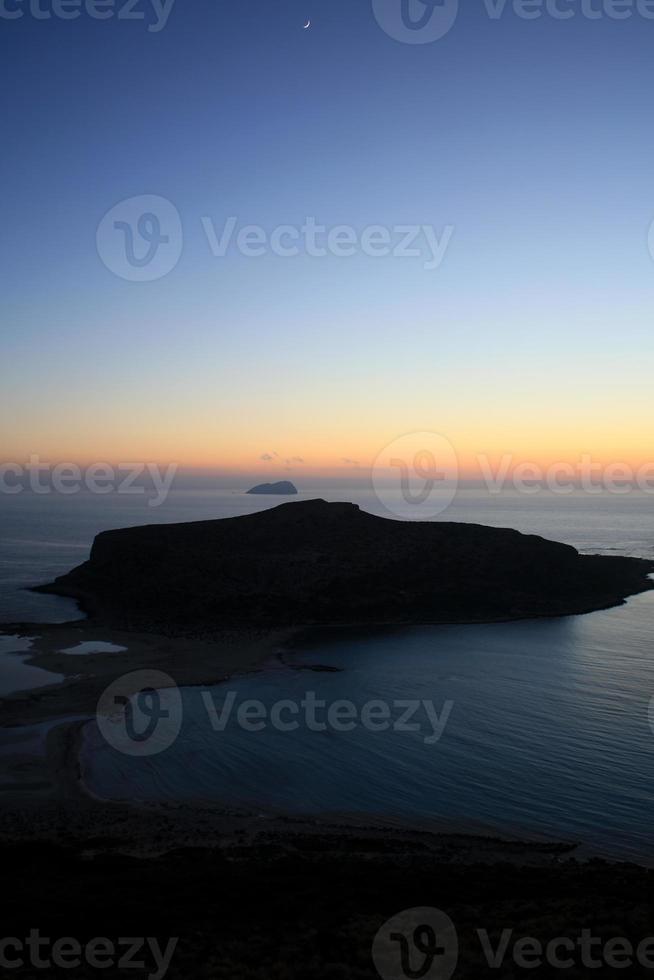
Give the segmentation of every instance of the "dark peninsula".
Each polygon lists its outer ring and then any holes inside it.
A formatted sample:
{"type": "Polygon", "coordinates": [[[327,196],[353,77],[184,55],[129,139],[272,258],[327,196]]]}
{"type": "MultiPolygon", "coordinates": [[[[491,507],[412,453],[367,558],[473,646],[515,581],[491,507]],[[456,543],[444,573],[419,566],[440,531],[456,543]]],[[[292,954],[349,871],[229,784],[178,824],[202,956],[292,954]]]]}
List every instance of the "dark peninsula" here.
{"type": "Polygon", "coordinates": [[[470,524],[402,522],[371,515],[353,504],[312,501],[289,503],[247,516],[203,522],[145,526],[104,532],[96,536],[89,561],[39,590],[76,598],[95,622],[112,628],[182,635],[201,635],[227,628],[276,628],[332,624],[418,624],[448,622],[476,622],[583,613],[619,604],[629,595],[651,589],[654,563],[639,559],[580,555],[573,547],[516,531],[470,524]]]}

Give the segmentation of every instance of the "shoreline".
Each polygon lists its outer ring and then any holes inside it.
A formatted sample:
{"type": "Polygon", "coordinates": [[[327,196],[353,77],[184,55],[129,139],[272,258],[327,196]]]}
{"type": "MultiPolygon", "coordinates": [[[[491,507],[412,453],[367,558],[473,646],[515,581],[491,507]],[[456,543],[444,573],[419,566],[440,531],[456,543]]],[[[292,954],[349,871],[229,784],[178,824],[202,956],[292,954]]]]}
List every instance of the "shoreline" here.
{"type": "Polygon", "coordinates": [[[218,849],[228,857],[251,858],[250,850],[259,847],[262,838],[286,855],[296,852],[298,838],[337,849],[351,857],[361,846],[365,852],[384,857],[390,849],[394,856],[406,856],[418,847],[438,862],[463,866],[483,864],[510,864],[520,868],[552,867],[562,863],[580,868],[601,865],[618,873],[630,867],[648,873],[654,869],[654,859],[624,859],[589,848],[584,842],[551,837],[539,833],[472,825],[463,826],[447,820],[406,820],[373,813],[293,813],[259,805],[255,807],[209,801],[156,801],[103,798],[95,794],[84,782],[79,757],[87,718],[56,724],[47,734],[47,763],[54,782],[49,792],[33,793],[24,791],[2,792],[3,806],[0,811],[0,846],[14,843],[23,845],[48,843],[98,855],[114,854],[138,858],[161,858],[180,849],[218,849]]]}
{"type": "Polygon", "coordinates": [[[22,652],[25,664],[65,677],[61,681],[0,696],[3,718],[0,728],[21,727],[64,718],[78,712],[93,712],[102,691],[115,678],[137,669],[149,669],[175,673],[174,680],[179,688],[223,683],[233,677],[259,670],[268,658],[293,652],[300,643],[326,635],[357,635],[445,626],[479,626],[583,616],[623,606],[632,598],[654,590],[654,576],[652,572],[649,586],[618,601],[572,613],[544,613],[540,614],[405,622],[390,621],[299,624],[274,630],[265,627],[225,629],[199,635],[177,635],[115,628],[94,618],[74,620],[63,623],[16,622],[0,623],[0,635],[34,639],[33,647],[22,652]],[[125,647],[123,652],[104,652],[79,655],[62,653],[61,649],[87,642],[100,642],[125,647]],[[63,697],[72,692],[76,696],[71,700],[63,697]]]}
{"type": "Polygon", "coordinates": [[[263,630],[312,628],[325,626],[364,627],[505,622],[520,619],[579,615],[620,605],[630,596],[653,589],[654,560],[580,553],[573,546],[509,528],[470,523],[397,521],[364,511],[358,504],[315,499],[284,504],[252,514],[209,520],[118,528],[97,534],[88,559],[54,581],[33,587],[34,592],[75,599],[91,620],[111,628],[203,640],[227,630],[241,630],[244,624],[263,630]]]}
{"type": "Polygon", "coordinates": [[[237,675],[256,670],[291,638],[292,630],[226,630],[210,639],[172,637],[159,634],[116,630],[89,620],[77,620],[61,624],[15,623],[0,625],[0,635],[33,638],[33,646],[21,654],[26,664],[63,676],[64,680],[36,688],[13,692],[0,698],[3,714],[2,728],[24,727],[86,713],[94,714],[98,699],[106,687],[116,678],[136,670],[149,670],[167,672],[179,687],[219,684],[237,675]],[[77,655],[60,651],[88,642],[95,643],[110,643],[125,650],[77,655]]]}
{"type": "MultiPolygon", "coordinates": [[[[307,919],[309,930],[322,930],[346,902],[344,936],[351,936],[351,921],[356,921],[365,958],[379,925],[400,908],[427,905],[448,909],[462,935],[480,922],[495,923],[499,903],[502,920],[523,925],[530,935],[542,928],[546,937],[565,934],[569,921],[592,922],[612,936],[616,914],[625,924],[622,931],[641,939],[640,909],[646,909],[654,872],[650,863],[590,853],[578,842],[532,838],[499,830],[484,833],[454,824],[425,827],[405,821],[386,822],[372,814],[334,814],[302,815],[200,802],[155,803],[99,799],[84,785],[79,756],[85,722],[57,717],[46,735],[48,766],[56,781],[55,791],[3,793],[0,814],[0,848],[21,922],[35,921],[34,888],[38,887],[47,898],[35,904],[45,922],[53,900],[66,923],[57,931],[68,934],[80,916],[94,916],[92,930],[99,934],[131,935],[127,921],[138,921],[145,908],[157,919],[150,932],[162,931],[173,897],[184,894],[184,915],[166,930],[180,938],[181,979],[193,971],[184,967],[184,949],[195,951],[205,936],[215,946],[217,921],[222,943],[234,942],[229,925],[234,915],[246,922],[270,920],[270,895],[298,896],[279,928],[289,934],[307,919]],[[537,906],[541,923],[535,927],[529,910],[537,906]],[[89,888],[95,897],[89,913],[89,888]]],[[[36,711],[42,696],[59,689],[67,700],[77,671],[95,671],[101,663],[108,673],[141,667],[141,657],[173,656],[181,650],[197,650],[201,668],[218,673],[230,662],[234,673],[260,670],[268,657],[296,648],[308,631],[289,631],[274,635],[233,634],[208,642],[120,633],[83,620],[65,624],[40,625],[40,639],[24,656],[38,666],[63,662],[68,676],[62,684],[25,693],[20,713],[36,711]],[[83,640],[124,641],[128,652],[75,656],[56,652],[83,640]]],[[[23,635],[36,635],[35,624],[14,624],[23,635]]],[[[56,706],[52,692],[38,711],[56,706]]],[[[243,947],[246,960],[250,937],[243,947]]],[[[476,965],[470,976],[481,975],[476,965]]]]}
{"type": "MultiPolygon", "coordinates": [[[[21,765],[22,779],[5,780],[4,763],[0,772],[1,795],[7,813],[16,813],[14,822],[8,816],[0,830],[0,841],[42,839],[50,819],[58,826],[57,807],[63,807],[69,821],[79,812],[76,834],[79,843],[140,822],[149,828],[142,837],[161,840],[164,825],[165,849],[175,849],[182,839],[195,841],[192,846],[232,846],[229,842],[235,833],[240,841],[255,839],[263,827],[279,839],[299,833],[320,834],[334,839],[364,833],[372,840],[389,836],[397,842],[413,840],[416,834],[428,835],[434,848],[457,851],[457,861],[506,860],[525,862],[565,858],[582,864],[595,859],[619,866],[631,864],[644,869],[652,866],[650,859],[626,860],[587,850],[583,842],[568,842],[493,828],[477,832],[450,824],[407,821],[367,814],[329,814],[308,815],[277,812],[263,806],[241,808],[213,802],[176,802],[154,803],[135,800],[113,800],[96,797],[83,782],[79,758],[85,724],[94,717],[98,697],[114,678],[136,669],[170,670],[180,688],[224,683],[232,677],[258,671],[275,656],[281,660],[309,638],[352,631],[400,630],[438,625],[481,625],[477,622],[429,623],[330,624],[282,630],[227,630],[209,640],[115,630],[88,619],[57,623],[1,623],[0,634],[35,638],[33,647],[21,654],[27,664],[65,675],[61,682],[2,697],[3,719],[0,733],[47,724],[45,767],[49,788],[42,777],[34,781],[30,766],[21,765]],[[128,648],[122,652],[73,655],[59,652],[82,642],[107,642],[128,648]],[[26,822],[33,824],[27,837],[17,829],[26,822]]],[[[553,617],[531,616],[481,621],[490,624],[553,617]]]]}
{"type": "Polygon", "coordinates": [[[87,718],[57,723],[46,734],[47,765],[53,781],[52,791],[40,794],[22,791],[4,792],[0,821],[0,845],[50,842],[60,846],[72,847],[85,853],[114,854],[140,858],[160,858],[181,848],[218,848],[227,855],[243,856],[246,850],[259,846],[262,836],[281,850],[292,854],[299,839],[327,842],[351,856],[360,845],[366,851],[403,855],[421,849],[440,862],[462,865],[508,863],[521,867],[547,867],[565,860],[583,866],[591,858],[616,866],[628,863],[600,856],[578,857],[579,842],[549,839],[541,835],[519,835],[489,828],[462,829],[447,821],[404,821],[366,813],[303,814],[280,811],[265,807],[232,806],[210,801],[154,801],[109,799],[98,796],[84,783],[81,767],[81,750],[87,718]]]}
{"type": "MultiPolygon", "coordinates": [[[[45,735],[47,768],[51,781],[50,789],[33,792],[27,786],[2,791],[3,806],[0,811],[0,845],[49,843],[89,854],[113,854],[141,858],[160,858],[181,848],[219,850],[229,856],[241,857],[260,846],[263,838],[282,853],[294,854],[299,840],[314,841],[317,847],[332,846],[352,857],[360,846],[366,853],[405,855],[422,849],[435,861],[460,865],[508,863],[521,867],[548,867],[564,860],[584,864],[587,858],[577,859],[578,842],[548,839],[536,834],[522,836],[491,829],[460,829],[450,822],[403,821],[365,813],[306,814],[277,811],[271,808],[228,805],[210,801],[170,801],[114,800],[96,796],[83,781],[80,755],[87,718],[55,722],[45,735]]],[[[599,857],[610,864],[622,863],[599,857]]]]}

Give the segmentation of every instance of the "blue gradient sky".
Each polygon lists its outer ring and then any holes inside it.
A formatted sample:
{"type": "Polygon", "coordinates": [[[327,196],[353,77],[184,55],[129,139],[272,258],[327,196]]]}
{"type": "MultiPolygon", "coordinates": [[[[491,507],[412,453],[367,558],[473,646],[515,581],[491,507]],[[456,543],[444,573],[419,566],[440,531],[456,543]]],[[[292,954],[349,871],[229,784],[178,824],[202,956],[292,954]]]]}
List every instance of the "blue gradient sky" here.
{"type": "Polygon", "coordinates": [[[461,453],[514,452],[545,458],[581,452],[642,458],[649,450],[652,413],[654,267],[646,242],[654,212],[654,20],[521,20],[510,10],[492,22],[481,3],[466,2],[451,33],[432,45],[399,44],[381,31],[366,0],[252,0],[236,3],[178,0],[163,31],[151,34],[139,21],[0,20],[4,89],[3,154],[0,434],[4,455],[20,459],[31,453],[76,460],[131,458],[248,469],[266,451],[303,456],[312,467],[336,471],[343,456],[367,461],[399,433],[427,429],[445,433],[461,453]],[[232,214],[244,225],[301,224],[308,214],[327,225],[429,224],[456,228],[444,262],[435,272],[410,259],[212,256],[199,219],[209,215],[219,227],[232,214]],[[120,200],[142,194],[159,194],[174,203],[182,218],[185,245],[177,268],[150,284],[123,281],[104,267],[96,252],[95,233],[102,216],[120,200]]]}

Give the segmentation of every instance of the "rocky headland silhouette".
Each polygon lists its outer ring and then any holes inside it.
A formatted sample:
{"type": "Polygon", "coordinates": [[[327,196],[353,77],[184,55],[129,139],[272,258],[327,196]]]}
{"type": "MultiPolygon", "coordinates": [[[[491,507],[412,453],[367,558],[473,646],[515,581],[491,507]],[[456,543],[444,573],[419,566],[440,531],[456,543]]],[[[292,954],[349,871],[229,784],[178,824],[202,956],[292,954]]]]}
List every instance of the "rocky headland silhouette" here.
{"type": "Polygon", "coordinates": [[[476,622],[583,613],[621,603],[627,596],[653,588],[654,563],[642,559],[580,555],[573,547],[509,529],[461,523],[397,521],[362,512],[356,504],[313,500],[289,503],[253,515],[190,523],[143,526],[104,532],[96,537],[88,561],[39,590],[76,598],[92,619],[111,628],[188,635],[235,627],[268,628],[347,624],[420,624],[450,622],[476,622]]]}
{"type": "Polygon", "coordinates": [[[266,483],[257,485],[246,491],[247,494],[274,495],[297,495],[298,491],[294,484],[289,481],[280,481],[273,483],[266,483]]]}

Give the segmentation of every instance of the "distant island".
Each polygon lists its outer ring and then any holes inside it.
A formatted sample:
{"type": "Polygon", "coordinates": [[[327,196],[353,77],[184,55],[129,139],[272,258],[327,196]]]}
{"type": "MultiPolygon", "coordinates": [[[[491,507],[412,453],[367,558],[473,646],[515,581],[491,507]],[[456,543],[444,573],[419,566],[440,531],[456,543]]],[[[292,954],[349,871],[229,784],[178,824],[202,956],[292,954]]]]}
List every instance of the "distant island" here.
{"type": "Polygon", "coordinates": [[[480,622],[583,613],[620,604],[627,596],[653,588],[654,562],[639,559],[581,555],[572,547],[513,530],[461,523],[393,521],[361,511],[357,505],[313,500],[288,503],[250,515],[211,521],[133,527],[103,532],[95,538],[89,561],[37,590],[77,598],[94,622],[108,627],[169,635],[204,636],[226,628],[280,628],[330,624],[421,624],[451,622],[480,622]]]}
{"type": "Polygon", "coordinates": [[[298,490],[291,481],[280,481],[273,483],[266,483],[255,486],[246,492],[247,494],[288,495],[298,495],[298,490]]]}

